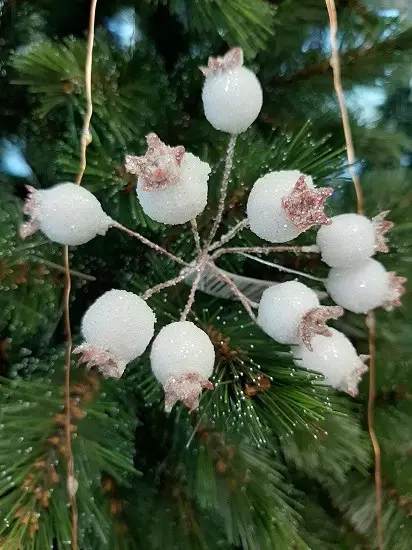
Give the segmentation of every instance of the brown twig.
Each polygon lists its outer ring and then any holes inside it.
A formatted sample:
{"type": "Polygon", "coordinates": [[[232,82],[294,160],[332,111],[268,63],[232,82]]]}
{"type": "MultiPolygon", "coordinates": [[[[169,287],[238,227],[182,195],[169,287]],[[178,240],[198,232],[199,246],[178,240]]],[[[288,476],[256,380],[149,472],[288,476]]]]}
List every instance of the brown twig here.
{"type": "MultiPolygon", "coordinates": [[[[65,277],[64,296],[64,320],[66,344],[65,357],[64,399],[65,403],[65,419],[64,426],[65,430],[67,469],[67,490],[71,513],[71,550],[78,550],[78,514],[76,497],[77,487],[77,481],[75,477],[74,460],[72,448],[71,415],[70,381],[71,367],[72,339],[70,317],[70,305],[71,277],[68,246],[64,245],[63,249],[65,277]]],[[[86,168],[86,156],[87,146],[91,143],[90,124],[93,110],[92,103],[92,94],[91,83],[94,36],[95,16],[97,0],[91,0],[88,31],[87,50],[85,64],[85,84],[86,108],[80,142],[80,168],[75,183],[80,185],[86,168]]]]}
{"type": "MultiPolygon", "coordinates": [[[[365,320],[368,328],[369,362],[369,389],[367,415],[369,436],[373,447],[375,468],[375,485],[377,542],[379,550],[383,550],[382,499],[381,451],[374,427],[374,408],[376,397],[376,323],[374,311],[370,311],[367,315],[365,320]]],[[[338,44],[337,42],[338,24],[336,8],[334,0],[325,0],[330,24],[330,40],[332,53],[330,62],[333,73],[334,86],[339,105],[345,139],[349,168],[355,189],[358,213],[362,214],[364,209],[363,204],[363,196],[360,179],[355,170],[354,165],[356,159],[350,124],[349,118],[344,95],[341,77],[341,69],[338,44]]]]}

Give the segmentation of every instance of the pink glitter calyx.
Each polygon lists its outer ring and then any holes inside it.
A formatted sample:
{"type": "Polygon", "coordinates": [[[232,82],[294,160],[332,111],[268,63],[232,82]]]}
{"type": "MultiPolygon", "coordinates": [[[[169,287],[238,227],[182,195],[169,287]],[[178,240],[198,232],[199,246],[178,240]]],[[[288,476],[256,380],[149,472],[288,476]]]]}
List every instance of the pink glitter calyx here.
{"type": "Polygon", "coordinates": [[[329,319],[336,319],[342,316],[344,312],[343,308],[339,306],[320,306],[311,309],[303,316],[298,328],[298,334],[303,343],[309,351],[313,351],[311,343],[312,338],[316,335],[320,335],[328,337],[332,336],[332,332],[326,324],[329,319]]]}
{"type": "Polygon", "coordinates": [[[205,77],[215,74],[220,72],[229,71],[242,66],[243,64],[243,51],[241,47],[236,47],[231,49],[222,57],[208,57],[208,66],[200,66],[199,68],[205,77]]]}
{"type": "Polygon", "coordinates": [[[388,289],[386,297],[384,302],[382,306],[386,311],[390,311],[397,307],[401,307],[401,296],[406,292],[405,285],[407,281],[407,277],[399,276],[394,272],[388,272],[388,289]]]}
{"type": "Polygon", "coordinates": [[[393,227],[394,223],[390,221],[385,219],[389,213],[389,209],[380,213],[372,218],[372,223],[374,227],[375,231],[375,247],[376,251],[385,253],[389,252],[389,248],[387,244],[387,240],[385,236],[393,227]]]}
{"type": "Polygon", "coordinates": [[[359,394],[358,387],[361,380],[363,374],[368,371],[368,366],[364,363],[369,360],[369,355],[360,355],[358,365],[345,377],[344,381],[341,385],[340,390],[347,392],[351,397],[355,397],[359,394]]]}
{"type": "Polygon", "coordinates": [[[84,343],[74,348],[73,353],[80,354],[79,363],[85,363],[87,368],[90,369],[94,367],[106,378],[115,378],[117,379],[121,377],[126,367],[126,361],[120,360],[113,354],[108,351],[91,345],[86,343],[84,343]]]}
{"type": "Polygon", "coordinates": [[[325,202],[328,197],[332,195],[333,189],[328,187],[324,188],[315,189],[308,186],[305,181],[305,176],[301,175],[290,193],[282,199],[282,206],[287,216],[294,225],[302,231],[304,231],[315,225],[326,225],[331,223],[331,219],[327,217],[324,211],[325,202]]]}
{"type": "Polygon", "coordinates": [[[23,211],[24,214],[29,217],[29,220],[25,222],[20,226],[19,230],[19,234],[22,239],[25,239],[33,234],[40,229],[39,210],[39,196],[40,192],[30,185],[26,185],[26,187],[28,194],[25,200],[23,211]]]}
{"type": "Polygon", "coordinates": [[[164,385],[165,399],[165,411],[170,412],[176,402],[181,401],[189,410],[191,412],[197,409],[199,405],[199,399],[203,389],[213,390],[214,384],[197,373],[187,373],[180,376],[174,377],[170,377],[164,385]]]}
{"type": "Polygon", "coordinates": [[[171,147],[162,142],[158,136],[154,133],[150,133],[146,137],[148,148],[144,156],[138,156],[126,155],[125,160],[125,169],[129,173],[139,177],[142,183],[144,191],[155,191],[177,183],[179,179],[181,165],[186,149],[182,146],[171,147]]]}

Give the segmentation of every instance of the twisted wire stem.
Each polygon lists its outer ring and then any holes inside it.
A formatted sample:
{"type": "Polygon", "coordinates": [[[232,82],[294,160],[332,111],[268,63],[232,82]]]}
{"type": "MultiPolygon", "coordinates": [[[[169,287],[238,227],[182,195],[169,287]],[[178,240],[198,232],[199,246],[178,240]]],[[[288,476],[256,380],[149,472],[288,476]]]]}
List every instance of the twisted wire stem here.
{"type": "MultiPolygon", "coordinates": [[[[331,57],[330,62],[333,74],[334,87],[339,105],[345,140],[349,169],[356,194],[357,212],[362,215],[364,211],[364,199],[360,179],[354,166],[356,158],[349,117],[342,84],[341,67],[337,37],[338,31],[338,21],[336,7],[334,0],[325,0],[329,18],[330,30],[331,57]]],[[[379,442],[376,435],[374,425],[374,409],[376,397],[376,324],[375,315],[372,311],[367,314],[365,321],[368,329],[369,363],[369,389],[367,415],[368,419],[368,430],[374,453],[375,473],[375,509],[377,536],[377,542],[379,550],[384,550],[384,541],[382,519],[382,486],[381,463],[381,452],[379,442]]]]}

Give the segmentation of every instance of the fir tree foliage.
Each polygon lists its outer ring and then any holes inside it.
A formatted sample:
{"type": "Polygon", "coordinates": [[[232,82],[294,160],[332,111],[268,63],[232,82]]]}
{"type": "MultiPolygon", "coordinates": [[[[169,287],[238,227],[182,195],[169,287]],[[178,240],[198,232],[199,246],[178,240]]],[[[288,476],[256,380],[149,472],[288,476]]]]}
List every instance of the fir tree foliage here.
{"type": "MultiPolygon", "coordinates": [[[[326,387],[319,376],[294,367],[288,349],[265,336],[234,302],[200,293],[191,319],[208,332],[216,349],[215,391],[203,394],[198,412],[190,415],[178,405],[169,416],[164,413],[162,391],[150,372],[148,353],[128,367],[121,381],[105,381],[73,363],[73,446],[78,492],[81,549],[188,549],[307,550],[362,550],[375,547],[373,457],[366,426],[367,380],[362,382],[358,399],[350,399],[326,387]]],[[[354,211],[354,192],[346,171],[341,126],[331,80],[326,9],[322,2],[290,0],[102,1],[98,3],[93,72],[94,116],[84,185],[98,197],[109,215],[191,260],[194,254],[189,227],[164,227],[147,218],[136,201],[133,181],[123,171],[125,153],[141,154],[148,131],[155,131],[167,142],[184,145],[212,165],[208,207],[198,226],[205,233],[215,212],[226,137],[210,128],[201,109],[202,77],[197,67],[234,44],[244,48],[248,65],[257,72],[264,88],[264,108],[256,124],[238,140],[223,232],[242,218],[248,192],[256,179],[271,170],[296,168],[312,175],[318,185],[331,185],[336,190],[329,204],[330,214],[354,211]],[[109,30],[108,20],[123,9],[134,11],[135,45],[122,49],[109,30]]],[[[43,0],[35,4],[25,1],[0,5],[1,23],[0,62],[1,138],[19,147],[31,171],[27,177],[16,175],[0,160],[0,406],[0,542],[5,549],[66,549],[70,543],[62,417],[63,340],[61,250],[39,234],[24,242],[17,236],[26,184],[47,188],[57,182],[72,180],[78,169],[79,134],[84,110],[84,73],[88,3],[61,4],[43,0]]],[[[338,2],[344,84],[349,102],[368,216],[387,209],[396,225],[390,236],[390,253],[379,259],[389,268],[411,278],[410,168],[405,160],[412,134],[405,112],[409,90],[412,31],[407,20],[356,0],[338,2]],[[365,123],[362,118],[365,105],[354,102],[358,87],[373,87],[389,100],[365,123]],[[402,88],[403,110],[395,109],[402,88]]],[[[376,428],[382,445],[385,549],[409,549],[412,528],[410,475],[411,293],[406,294],[401,310],[377,313],[378,341],[376,428]]],[[[108,288],[123,288],[137,293],[177,273],[175,266],[119,234],[112,232],[70,252],[73,286],[71,306],[75,342],[79,342],[79,323],[86,308],[108,288]]],[[[183,284],[149,300],[158,317],[157,329],[178,317],[189,288],[183,284]]],[[[218,262],[222,268],[259,279],[283,281],[294,277],[237,255],[218,262]]],[[[364,318],[347,313],[334,325],[350,337],[360,353],[368,353],[364,318]]],[[[323,278],[327,272],[317,256],[273,255],[270,260],[323,278]]],[[[232,242],[241,246],[259,242],[246,230],[232,242]]],[[[315,234],[312,230],[297,240],[298,244],[313,244],[315,234]]],[[[311,285],[322,292],[320,282],[311,285]]]]}

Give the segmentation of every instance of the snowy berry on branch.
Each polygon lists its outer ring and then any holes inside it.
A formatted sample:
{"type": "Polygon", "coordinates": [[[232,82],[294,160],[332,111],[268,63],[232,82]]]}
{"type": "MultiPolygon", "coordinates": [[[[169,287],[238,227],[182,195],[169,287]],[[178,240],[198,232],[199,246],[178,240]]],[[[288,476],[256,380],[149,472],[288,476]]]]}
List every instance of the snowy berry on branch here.
{"type": "Polygon", "coordinates": [[[331,223],[319,229],[316,242],[320,249],[322,256],[322,260],[331,267],[347,267],[352,266],[369,258],[377,252],[388,252],[388,248],[386,243],[385,234],[393,227],[393,223],[385,219],[389,211],[385,211],[370,219],[363,215],[351,213],[343,214],[331,218],[331,223]]]}
{"type": "Polygon", "coordinates": [[[145,213],[152,219],[158,222],[173,225],[185,223],[199,215],[206,208],[208,189],[208,179],[211,168],[208,163],[202,161],[191,153],[185,152],[184,146],[170,147],[162,142],[155,133],[151,133],[146,136],[148,148],[144,156],[137,156],[127,155],[125,161],[126,171],[138,177],[136,190],[139,201],[145,213]]]}
{"type": "Polygon", "coordinates": [[[155,316],[152,310],[145,301],[133,293],[123,290],[114,289],[105,293],[90,306],[83,317],[81,329],[85,342],[75,349],[74,353],[81,354],[80,362],[86,363],[89,368],[95,366],[106,377],[120,378],[127,364],[138,357],[144,352],[153,336],[154,332],[155,316]]]}
{"type": "Polygon", "coordinates": [[[324,202],[334,191],[330,188],[315,188],[311,177],[303,174],[296,170],[283,170],[269,173],[258,179],[253,186],[248,199],[247,208],[247,214],[251,230],[261,238],[273,243],[280,243],[290,241],[314,225],[331,223],[329,219],[324,212],[324,202]]]}
{"type": "Polygon", "coordinates": [[[245,131],[256,119],[261,109],[263,101],[262,88],[255,74],[243,66],[243,50],[238,47],[230,50],[222,57],[209,57],[208,67],[199,67],[205,77],[202,94],[205,116],[212,126],[218,130],[232,134],[238,134],[245,131]]]}
{"type": "Polygon", "coordinates": [[[358,393],[358,384],[361,379],[362,374],[367,371],[367,367],[364,363],[368,356],[358,356],[354,347],[345,335],[333,328],[329,328],[330,336],[318,335],[314,336],[311,342],[312,348],[308,349],[304,344],[299,345],[292,348],[293,357],[296,365],[323,375],[325,379],[325,383],[337,389],[345,392],[355,397],[358,393]]]}
{"type": "Polygon", "coordinates": [[[153,373],[164,389],[165,395],[165,410],[169,412],[177,401],[181,401],[191,411],[197,409],[199,402],[199,397],[203,389],[213,389],[213,384],[207,379],[212,375],[215,358],[214,347],[208,335],[201,329],[189,321],[181,321],[171,323],[162,328],[152,344],[151,355],[151,365],[153,373]]]}
{"type": "Polygon", "coordinates": [[[317,333],[327,336],[331,334],[330,330],[325,324],[328,319],[337,318],[343,314],[343,308],[334,306],[321,306],[315,292],[305,285],[297,281],[291,281],[271,286],[263,292],[259,305],[257,322],[266,333],[276,341],[283,344],[297,344],[302,343],[311,350],[311,340],[317,333]]]}
{"type": "Polygon", "coordinates": [[[27,185],[28,193],[23,212],[31,219],[20,227],[20,236],[25,239],[40,229],[51,241],[66,245],[81,245],[91,240],[97,235],[104,235],[112,223],[111,218],[105,214],[97,198],[86,189],[73,183],[62,183],[45,190],[37,190],[27,185]]]}
{"type": "Polygon", "coordinates": [[[405,277],[397,276],[395,272],[387,272],[384,266],[379,262],[373,259],[368,259],[363,262],[347,268],[332,268],[329,272],[326,284],[327,291],[333,300],[338,304],[350,311],[357,313],[365,313],[378,307],[382,307],[388,311],[401,305],[400,298],[405,291],[404,286],[406,279],[405,277]]]}

